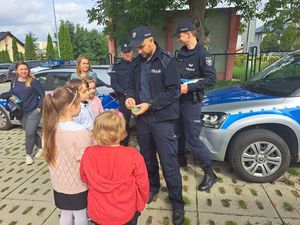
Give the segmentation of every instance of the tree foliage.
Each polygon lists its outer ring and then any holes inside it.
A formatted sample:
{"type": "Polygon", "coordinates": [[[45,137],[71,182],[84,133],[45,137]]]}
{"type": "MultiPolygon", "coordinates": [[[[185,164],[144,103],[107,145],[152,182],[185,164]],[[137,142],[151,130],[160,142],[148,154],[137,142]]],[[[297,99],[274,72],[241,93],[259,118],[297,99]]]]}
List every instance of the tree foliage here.
{"type": "Polygon", "coordinates": [[[11,60],[9,56],[8,50],[4,50],[0,51],[0,62],[9,63],[11,62],[11,60]]]}
{"type": "Polygon", "coordinates": [[[20,56],[17,45],[17,42],[15,38],[13,38],[12,43],[13,58],[13,61],[18,61],[20,60],[20,56]]]}
{"type": "Polygon", "coordinates": [[[25,60],[32,60],[36,59],[36,55],[37,45],[36,41],[38,40],[34,37],[34,35],[31,31],[30,33],[26,35],[25,40],[25,60]]]}
{"type": "Polygon", "coordinates": [[[48,34],[47,39],[46,54],[46,56],[48,60],[55,59],[56,57],[55,58],[55,53],[53,45],[52,39],[50,35],[51,34],[48,34]]]}
{"type": "Polygon", "coordinates": [[[172,17],[171,10],[179,10],[183,8],[187,8],[188,14],[192,19],[198,31],[198,37],[201,42],[205,42],[205,28],[204,24],[206,11],[206,7],[213,8],[219,3],[226,2],[238,8],[243,17],[247,20],[255,16],[256,9],[259,4],[260,0],[230,0],[226,1],[220,0],[179,0],[175,1],[167,0],[162,1],[158,0],[98,0],[91,9],[87,10],[89,22],[95,21],[99,24],[105,25],[105,32],[115,38],[117,38],[117,42],[119,43],[129,39],[131,30],[135,27],[141,24],[151,25],[155,27],[162,27],[163,30],[167,28],[162,26],[166,25],[166,21],[172,17]]]}
{"type": "Polygon", "coordinates": [[[279,50],[279,46],[278,41],[279,39],[277,34],[275,33],[269,33],[265,35],[262,42],[261,43],[260,47],[262,51],[277,51],[279,50]]]}
{"type": "Polygon", "coordinates": [[[63,21],[61,21],[59,29],[58,37],[59,41],[61,57],[61,59],[66,60],[74,59],[73,48],[69,31],[69,26],[63,21]]]}
{"type": "Polygon", "coordinates": [[[99,62],[100,60],[103,64],[107,63],[108,56],[107,37],[103,33],[99,33],[98,31],[94,29],[90,31],[78,24],[76,25],[68,21],[64,23],[69,27],[72,45],[73,46],[74,56],[75,60],[79,55],[87,55],[91,60],[99,62]]]}
{"type": "Polygon", "coordinates": [[[293,50],[294,44],[296,40],[299,35],[298,29],[295,24],[291,23],[293,24],[289,24],[283,32],[280,39],[280,50],[284,51],[288,51],[293,50]]]}
{"type": "Polygon", "coordinates": [[[175,0],[177,1],[169,0],[98,0],[92,8],[87,10],[89,22],[97,21],[97,23],[105,26],[105,33],[108,34],[117,39],[118,44],[119,43],[129,39],[131,30],[135,27],[141,24],[151,25],[158,28],[160,27],[165,28],[166,21],[172,17],[172,13],[169,11],[176,10],[187,9],[187,13],[192,19],[198,31],[198,38],[203,44],[205,40],[205,29],[204,22],[208,12],[207,8],[213,9],[220,3],[227,4],[237,9],[242,19],[246,22],[253,18],[258,17],[264,21],[268,21],[268,25],[273,25],[275,29],[282,27],[289,21],[295,21],[299,19],[300,2],[296,0],[286,0],[282,1],[276,0],[270,0],[264,4],[265,1],[259,0],[175,0]]]}
{"type": "Polygon", "coordinates": [[[287,23],[296,23],[299,21],[300,17],[300,1],[298,0],[268,0],[263,6],[261,10],[257,13],[257,17],[266,22],[265,27],[271,28],[273,32],[283,33],[282,32],[287,23]]]}

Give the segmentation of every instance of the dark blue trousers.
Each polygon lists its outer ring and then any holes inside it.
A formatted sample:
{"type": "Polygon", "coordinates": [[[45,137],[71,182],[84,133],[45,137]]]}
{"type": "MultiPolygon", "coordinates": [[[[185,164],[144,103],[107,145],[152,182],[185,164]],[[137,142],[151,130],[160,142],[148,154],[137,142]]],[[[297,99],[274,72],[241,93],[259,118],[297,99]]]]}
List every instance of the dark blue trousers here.
{"type": "Polygon", "coordinates": [[[183,209],[184,205],[182,194],[182,183],[179,165],[177,159],[178,150],[178,145],[177,140],[174,129],[175,121],[154,122],[150,113],[146,115],[140,116],[137,119],[137,134],[138,142],[140,146],[140,152],[143,156],[147,167],[150,184],[150,191],[154,193],[158,193],[160,188],[160,182],[158,161],[156,153],[158,153],[163,174],[167,185],[169,196],[170,201],[172,205],[173,209],[177,208],[183,209]]]}
{"type": "Polygon", "coordinates": [[[206,168],[211,167],[211,159],[209,151],[205,145],[199,139],[202,127],[201,114],[202,102],[195,103],[189,102],[180,102],[180,116],[178,121],[177,134],[179,135],[178,142],[178,156],[184,156],[185,152],[185,147],[188,146],[191,151],[196,159],[200,161],[202,168],[206,168]]]}

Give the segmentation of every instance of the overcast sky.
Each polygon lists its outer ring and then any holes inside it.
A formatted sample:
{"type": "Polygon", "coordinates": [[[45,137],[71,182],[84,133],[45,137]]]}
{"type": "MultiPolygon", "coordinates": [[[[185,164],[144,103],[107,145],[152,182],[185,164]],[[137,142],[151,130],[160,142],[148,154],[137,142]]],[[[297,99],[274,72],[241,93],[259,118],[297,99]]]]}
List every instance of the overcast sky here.
{"type": "MultiPolygon", "coordinates": [[[[9,31],[23,42],[26,34],[30,32],[34,33],[39,41],[46,41],[48,32],[52,37],[55,32],[55,28],[52,4],[52,0],[0,0],[0,31],[9,31]]],[[[101,29],[96,23],[88,24],[86,9],[90,9],[94,5],[95,1],[91,0],[54,0],[55,4],[56,14],[58,26],[61,19],[70,21],[75,24],[79,24],[89,29],[101,29]]]]}

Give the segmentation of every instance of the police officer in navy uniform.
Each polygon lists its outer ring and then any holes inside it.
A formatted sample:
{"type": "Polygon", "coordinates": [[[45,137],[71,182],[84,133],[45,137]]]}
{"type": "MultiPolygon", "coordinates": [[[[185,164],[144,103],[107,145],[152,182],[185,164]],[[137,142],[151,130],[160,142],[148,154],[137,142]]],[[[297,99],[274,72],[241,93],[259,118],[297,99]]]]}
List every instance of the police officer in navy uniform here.
{"type": "Polygon", "coordinates": [[[131,115],[131,111],[126,108],[125,103],[127,91],[129,85],[130,75],[132,71],[132,64],[133,54],[132,49],[127,43],[123,43],[121,46],[121,55],[122,59],[117,62],[113,65],[112,71],[109,73],[111,80],[111,85],[113,89],[117,94],[119,102],[119,109],[123,114],[126,120],[126,130],[128,135],[127,136],[121,143],[121,145],[128,146],[129,139],[130,133],[129,122],[131,115]]]}
{"type": "Polygon", "coordinates": [[[162,170],[167,186],[170,200],[173,210],[172,220],[174,225],[182,225],[184,221],[184,202],[182,196],[182,183],[179,164],[177,160],[178,148],[177,139],[175,133],[175,121],[179,115],[180,80],[179,67],[177,59],[164,50],[160,48],[157,42],[155,42],[150,29],[144,26],[140,26],[133,30],[132,35],[131,46],[134,46],[139,54],[133,62],[133,72],[127,95],[126,103],[126,107],[131,110],[133,114],[137,116],[137,135],[140,151],[144,158],[146,163],[150,184],[150,191],[149,204],[155,195],[159,192],[160,186],[159,168],[156,153],[158,153],[162,170]]]}
{"type": "Polygon", "coordinates": [[[199,191],[209,190],[218,179],[213,170],[209,151],[199,138],[202,126],[201,117],[201,109],[204,92],[204,88],[215,84],[216,80],[216,73],[212,57],[197,40],[196,33],[196,29],[192,22],[188,21],[179,25],[176,30],[176,35],[179,41],[183,46],[180,50],[177,57],[180,64],[181,86],[180,109],[179,126],[179,131],[177,132],[179,135],[178,160],[181,167],[187,166],[187,161],[185,155],[185,145],[189,146],[191,151],[196,159],[200,161],[201,166],[204,171],[204,177],[198,188],[199,191]]]}

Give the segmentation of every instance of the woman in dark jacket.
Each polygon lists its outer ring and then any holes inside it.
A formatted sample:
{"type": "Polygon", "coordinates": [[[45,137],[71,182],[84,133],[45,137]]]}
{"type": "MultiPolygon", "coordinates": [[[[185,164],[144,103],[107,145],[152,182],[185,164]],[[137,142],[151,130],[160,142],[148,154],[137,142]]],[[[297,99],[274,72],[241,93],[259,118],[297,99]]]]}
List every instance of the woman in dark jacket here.
{"type": "Polygon", "coordinates": [[[16,96],[21,100],[20,106],[21,116],[19,119],[24,130],[25,130],[26,150],[26,164],[30,166],[33,162],[32,154],[35,144],[38,149],[38,151],[35,156],[38,157],[42,154],[42,148],[41,139],[37,131],[38,126],[40,122],[42,115],[41,111],[42,109],[45,93],[39,81],[34,78],[31,73],[28,64],[24,62],[17,62],[15,70],[18,78],[14,81],[12,81],[10,93],[16,96]]]}

